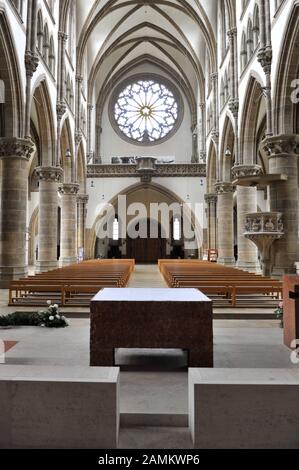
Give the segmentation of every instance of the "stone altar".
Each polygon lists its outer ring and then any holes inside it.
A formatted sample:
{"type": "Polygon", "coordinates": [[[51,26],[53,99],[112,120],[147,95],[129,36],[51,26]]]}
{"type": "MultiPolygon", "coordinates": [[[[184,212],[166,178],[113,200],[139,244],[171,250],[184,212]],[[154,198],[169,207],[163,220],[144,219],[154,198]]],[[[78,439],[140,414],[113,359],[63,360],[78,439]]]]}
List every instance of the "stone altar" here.
{"type": "Polygon", "coordinates": [[[196,289],[104,289],[95,296],[91,302],[90,366],[110,366],[115,364],[114,354],[115,348],[132,348],[181,349],[189,351],[188,362],[190,367],[213,367],[213,324],[212,301],[196,289]]]}

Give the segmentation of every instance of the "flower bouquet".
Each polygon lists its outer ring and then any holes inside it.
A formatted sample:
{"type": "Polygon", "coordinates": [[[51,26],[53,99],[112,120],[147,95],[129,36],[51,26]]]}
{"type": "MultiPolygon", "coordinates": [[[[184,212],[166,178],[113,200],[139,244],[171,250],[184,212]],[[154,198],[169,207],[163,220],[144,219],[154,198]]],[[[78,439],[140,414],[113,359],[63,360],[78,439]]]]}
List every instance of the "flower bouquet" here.
{"type": "Polygon", "coordinates": [[[41,311],[40,314],[42,319],[40,327],[41,326],[49,328],[63,328],[69,326],[69,324],[67,320],[64,316],[59,314],[59,308],[57,304],[53,304],[51,303],[53,302],[49,301],[47,303],[48,307],[45,311],[41,311]]]}
{"type": "Polygon", "coordinates": [[[283,316],[283,304],[282,300],[279,304],[278,308],[276,309],[274,313],[276,314],[276,317],[279,321],[280,319],[280,325],[282,329],[284,325],[283,316]]]}

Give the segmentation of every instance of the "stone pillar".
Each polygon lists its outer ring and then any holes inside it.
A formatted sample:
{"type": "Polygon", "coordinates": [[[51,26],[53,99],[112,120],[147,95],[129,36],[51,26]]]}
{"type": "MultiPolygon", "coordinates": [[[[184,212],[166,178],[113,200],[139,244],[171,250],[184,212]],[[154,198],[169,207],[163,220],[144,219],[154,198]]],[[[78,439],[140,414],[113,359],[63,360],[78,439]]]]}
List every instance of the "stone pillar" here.
{"type": "Polygon", "coordinates": [[[38,232],[39,236],[38,241],[38,260],[36,264],[36,272],[39,273],[48,271],[54,269],[58,266],[57,253],[57,236],[58,228],[57,224],[58,204],[58,183],[62,182],[63,170],[58,167],[40,167],[36,169],[39,180],[39,211],[38,232]]]}
{"type": "Polygon", "coordinates": [[[295,263],[299,260],[298,253],[298,171],[299,135],[280,135],[266,138],[264,142],[264,147],[268,154],[269,162],[269,174],[284,174],[288,177],[287,181],[276,180],[270,184],[270,211],[283,213],[284,237],[274,243],[272,250],[273,254],[273,262],[272,274],[275,276],[280,276],[284,274],[291,274],[296,272],[295,263]]]}
{"type": "Polygon", "coordinates": [[[87,205],[89,198],[89,196],[84,194],[80,194],[77,196],[78,214],[78,232],[77,243],[78,249],[83,247],[84,251],[84,258],[85,256],[85,233],[86,221],[87,205]]]}
{"type": "Polygon", "coordinates": [[[29,139],[9,138],[0,138],[0,157],[2,165],[1,184],[0,237],[0,288],[8,288],[10,281],[28,275],[28,270],[26,250],[27,214],[29,158],[34,148],[33,144],[29,139]]]}
{"type": "Polygon", "coordinates": [[[237,208],[238,230],[238,259],[237,266],[241,269],[252,272],[259,272],[260,268],[258,258],[258,251],[256,245],[244,236],[245,231],[246,217],[247,214],[257,212],[257,191],[256,187],[249,187],[237,186],[237,208]]]}
{"type": "Polygon", "coordinates": [[[233,208],[233,198],[235,187],[230,183],[223,182],[215,184],[216,193],[218,194],[217,213],[218,239],[218,263],[226,265],[235,265],[234,248],[234,231],[233,208]]]}
{"type": "Polygon", "coordinates": [[[206,163],[206,105],[204,102],[199,105],[201,113],[201,129],[200,127],[201,140],[200,159],[201,163],[206,163]]]}
{"type": "Polygon", "coordinates": [[[216,238],[217,230],[217,195],[215,194],[209,194],[205,195],[205,201],[207,205],[207,215],[208,237],[208,248],[211,249],[217,249],[217,236],[216,238]]]}
{"type": "Polygon", "coordinates": [[[59,192],[61,196],[61,258],[62,265],[68,265],[77,262],[77,194],[79,190],[79,185],[74,183],[67,183],[69,184],[64,184],[59,187],[59,192]]]}

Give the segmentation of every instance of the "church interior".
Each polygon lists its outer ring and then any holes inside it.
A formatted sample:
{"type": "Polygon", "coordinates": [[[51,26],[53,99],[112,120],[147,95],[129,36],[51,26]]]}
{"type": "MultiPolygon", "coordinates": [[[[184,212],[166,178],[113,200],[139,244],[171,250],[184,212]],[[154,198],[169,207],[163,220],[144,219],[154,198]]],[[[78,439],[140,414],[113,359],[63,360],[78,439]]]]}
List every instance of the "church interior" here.
{"type": "Polygon", "coordinates": [[[0,413],[0,449],[106,449],[262,449],[299,448],[299,247],[299,0],[0,0],[0,401],[7,404],[0,413]]]}

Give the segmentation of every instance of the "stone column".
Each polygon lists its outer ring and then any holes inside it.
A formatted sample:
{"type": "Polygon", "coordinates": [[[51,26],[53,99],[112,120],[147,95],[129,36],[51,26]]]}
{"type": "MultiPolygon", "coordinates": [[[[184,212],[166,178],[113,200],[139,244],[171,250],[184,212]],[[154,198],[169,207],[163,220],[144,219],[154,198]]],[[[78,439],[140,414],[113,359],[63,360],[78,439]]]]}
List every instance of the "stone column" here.
{"type": "Polygon", "coordinates": [[[270,211],[283,213],[284,237],[274,243],[272,250],[274,261],[272,272],[273,276],[280,276],[284,274],[291,274],[296,272],[295,263],[299,260],[298,253],[298,171],[299,135],[279,135],[266,138],[264,142],[264,147],[268,154],[269,162],[269,173],[279,175],[284,174],[288,177],[287,181],[273,181],[270,185],[270,211]]]}
{"type": "Polygon", "coordinates": [[[247,214],[257,212],[257,191],[256,187],[249,187],[237,186],[237,209],[238,231],[238,259],[237,266],[241,269],[252,272],[259,272],[260,268],[258,258],[258,251],[256,245],[244,236],[245,231],[246,217],[247,214]]]}
{"type": "Polygon", "coordinates": [[[2,165],[1,184],[0,237],[0,288],[8,288],[10,281],[28,275],[28,270],[26,250],[27,212],[29,159],[34,147],[33,143],[29,139],[9,138],[0,138],[0,157],[2,165]]]}
{"type": "Polygon", "coordinates": [[[68,265],[77,262],[77,194],[79,190],[79,185],[74,183],[67,183],[69,184],[64,184],[59,187],[59,192],[61,196],[61,258],[62,265],[68,265]]]}
{"type": "Polygon", "coordinates": [[[217,195],[215,194],[206,194],[205,197],[205,201],[207,205],[207,214],[208,236],[208,248],[211,249],[216,249],[217,247],[217,236],[216,238],[217,230],[217,195]]]}
{"type": "Polygon", "coordinates": [[[89,196],[85,194],[80,194],[77,196],[78,214],[78,235],[77,239],[78,243],[77,244],[78,248],[83,248],[84,250],[84,255],[85,253],[85,234],[87,205],[89,198],[89,196]]]}
{"type": "Polygon", "coordinates": [[[40,167],[36,169],[39,180],[39,203],[38,240],[38,260],[36,264],[36,272],[39,273],[48,271],[54,269],[58,266],[57,253],[57,234],[58,228],[57,224],[58,206],[58,183],[62,182],[63,170],[58,167],[40,167]]]}
{"type": "Polygon", "coordinates": [[[234,248],[234,231],[233,208],[233,198],[235,187],[231,183],[223,182],[215,184],[216,193],[218,194],[217,213],[218,239],[218,263],[226,265],[235,265],[234,248]]]}
{"type": "Polygon", "coordinates": [[[206,163],[206,105],[204,102],[199,105],[201,113],[201,127],[200,131],[201,135],[201,143],[200,156],[200,160],[202,163],[206,163]]]}

